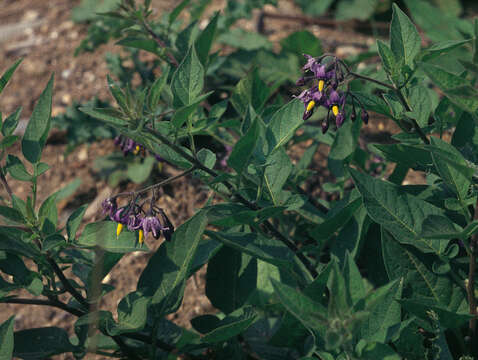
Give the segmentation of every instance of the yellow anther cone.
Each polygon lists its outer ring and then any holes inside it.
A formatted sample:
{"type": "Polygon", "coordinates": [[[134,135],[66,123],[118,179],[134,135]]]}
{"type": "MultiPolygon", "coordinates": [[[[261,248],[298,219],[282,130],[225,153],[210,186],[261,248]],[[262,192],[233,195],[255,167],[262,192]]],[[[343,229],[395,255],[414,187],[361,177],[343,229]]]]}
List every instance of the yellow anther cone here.
{"type": "Polygon", "coordinates": [[[306,109],[307,112],[311,111],[314,107],[315,105],[315,101],[313,100],[309,102],[306,109]]]}
{"type": "Polygon", "coordinates": [[[322,92],[324,87],[325,81],[323,80],[319,80],[318,86],[318,90],[321,92],[322,92]]]}
{"type": "Polygon", "coordinates": [[[138,240],[139,244],[142,245],[144,241],[144,234],[143,230],[140,229],[139,231],[138,240]]]}
{"type": "Polygon", "coordinates": [[[339,112],[339,109],[337,105],[333,105],[332,107],[332,111],[335,117],[336,116],[337,116],[339,112]]]}
{"type": "Polygon", "coordinates": [[[119,223],[118,222],[117,227],[116,234],[118,238],[121,233],[123,229],[123,224],[119,223]]]}

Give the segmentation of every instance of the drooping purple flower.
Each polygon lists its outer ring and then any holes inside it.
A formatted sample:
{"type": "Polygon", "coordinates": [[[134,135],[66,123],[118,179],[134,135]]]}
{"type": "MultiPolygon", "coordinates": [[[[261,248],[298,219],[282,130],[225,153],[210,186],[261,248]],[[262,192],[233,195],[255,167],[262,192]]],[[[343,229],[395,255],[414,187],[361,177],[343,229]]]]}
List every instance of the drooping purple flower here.
{"type": "Polygon", "coordinates": [[[305,71],[310,70],[312,71],[312,68],[317,64],[317,60],[313,57],[307,54],[303,54],[304,56],[307,60],[306,64],[304,65],[302,69],[305,71]]]}
{"type": "Polygon", "coordinates": [[[140,229],[142,226],[143,219],[140,213],[134,214],[135,213],[130,213],[128,217],[127,224],[127,226],[128,230],[133,231],[140,229]]]}
{"type": "Polygon", "coordinates": [[[122,207],[116,210],[114,213],[110,214],[110,218],[111,220],[121,224],[127,224],[130,211],[130,208],[127,206],[123,207],[122,207]]]}
{"type": "Polygon", "coordinates": [[[225,151],[222,155],[222,157],[220,161],[220,165],[224,168],[228,167],[227,166],[227,161],[232,151],[232,146],[226,144],[224,145],[225,151]]]}
{"type": "Polygon", "coordinates": [[[144,233],[146,234],[149,232],[151,232],[154,238],[158,239],[159,238],[161,234],[161,230],[163,230],[163,228],[158,218],[152,214],[147,216],[143,219],[142,225],[144,233]]]}
{"type": "Polygon", "coordinates": [[[106,198],[102,203],[102,211],[103,215],[107,215],[106,214],[110,215],[115,213],[117,209],[117,207],[116,198],[106,198]]]}

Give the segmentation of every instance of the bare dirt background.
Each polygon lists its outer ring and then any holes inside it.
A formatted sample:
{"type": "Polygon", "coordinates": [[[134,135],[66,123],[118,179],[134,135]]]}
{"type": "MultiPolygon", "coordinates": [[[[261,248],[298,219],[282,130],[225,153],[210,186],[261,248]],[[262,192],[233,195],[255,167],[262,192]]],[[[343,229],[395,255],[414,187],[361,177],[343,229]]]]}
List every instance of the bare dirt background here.
{"type": "MultiPolygon", "coordinates": [[[[0,0],[0,73],[20,57],[25,57],[23,62],[0,97],[0,108],[3,114],[9,114],[18,106],[23,106],[22,125],[26,124],[36,100],[54,71],[55,77],[53,115],[61,114],[74,101],[85,101],[97,96],[102,99],[109,99],[106,84],[107,67],[104,58],[107,52],[116,52],[120,49],[112,43],[102,46],[95,53],[83,53],[77,57],[73,56],[74,51],[86,34],[86,25],[78,25],[71,21],[71,10],[80,1],[62,0],[0,0]]],[[[112,152],[115,148],[111,140],[104,140],[90,146],[82,145],[67,157],[63,156],[66,145],[61,140],[47,144],[41,160],[51,165],[51,170],[39,179],[39,202],[77,177],[82,180],[82,185],[74,195],[58,204],[63,222],[67,218],[69,209],[84,203],[91,203],[85,219],[88,223],[99,218],[99,205],[104,198],[119,189],[110,189],[104,181],[99,179],[92,167],[92,162],[95,157],[112,152]]],[[[74,317],[59,310],[43,307],[0,304],[0,323],[12,315],[16,315],[15,330],[34,327],[57,326],[72,330],[74,317]]],[[[167,210],[173,223],[177,226],[191,216],[205,201],[208,192],[200,184],[184,178],[173,185],[174,198],[167,194],[162,197],[160,205],[167,210]]],[[[106,280],[117,289],[105,297],[101,308],[114,311],[119,300],[135,288],[136,281],[151,254],[132,253],[126,255],[112,271],[106,280]]],[[[321,39],[325,50],[344,56],[358,53],[375,41],[372,37],[355,33],[353,26],[334,28],[313,25],[306,27],[321,39]]],[[[190,327],[190,319],[200,314],[215,312],[204,292],[204,268],[195,277],[189,280],[183,304],[177,314],[171,315],[171,319],[182,326],[190,327]]],[[[305,28],[302,23],[273,19],[266,19],[266,31],[271,40],[276,41],[296,30],[305,28]]],[[[312,167],[318,173],[309,186],[320,188],[320,183],[331,180],[325,162],[327,147],[320,147],[312,167]]],[[[386,136],[395,131],[394,126],[379,118],[372,120],[362,137],[386,136]]],[[[278,9],[268,6],[267,11],[282,14],[301,14],[290,0],[282,0],[278,9]]],[[[157,14],[171,10],[176,1],[162,0],[153,0],[153,6],[157,14]]],[[[14,192],[23,199],[29,191],[28,185],[9,179],[14,192]]],[[[251,30],[256,28],[258,13],[252,20],[241,20],[238,25],[251,30]]],[[[214,0],[207,13],[221,9],[224,5],[224,1],[214,0]]],[[[174,168],[166,166],[164,172],[166,177],[177,173],[174,168]]],[[[149,246],[153,252],[161,243],[147,239],[149,246]]],[[[290,154],[293,159],[298,159],[302,152],[300,148],[290,154]]],[[[53,358],[71,358],[67,355],[53,358]]],[[[19,146],[14,151],[21,153],[19,146]]]]}

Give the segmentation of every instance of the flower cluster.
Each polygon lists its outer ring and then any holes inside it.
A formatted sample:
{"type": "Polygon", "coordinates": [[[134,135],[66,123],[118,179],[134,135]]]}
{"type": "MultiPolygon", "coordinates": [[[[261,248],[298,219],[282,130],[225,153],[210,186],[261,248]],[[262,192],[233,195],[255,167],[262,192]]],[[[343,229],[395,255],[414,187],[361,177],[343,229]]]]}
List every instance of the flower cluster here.
{"type": "Polygon", "coordinates": [[[148,212],[145,212],[141,206],[134,202],[122,207],[117,206],[116,197],[105,199],[102,203],[103,213],[108,215],[111,220],[117,223],[116,236],[120,235],[125,225],[129,231],[134,231],[138,230],[138,241],[141,245],[144,241],[144,237],[150,232],[154,238],[158,239],[162,233],[164,237],[167,241],[170,241],[174,231],[174,227],[162,209],[155,206],[151,205],[148,212]]]}
{"type": "Polygon", "coordinates": [[[296,97],[304,103],[305,110],[302,119],[306,120],[312,116],[314,109],[318,106],[322,106],[329,110],[326,118],[322,123],[322,130],[324,134],[329,127],[331,116],[335,117],[335,124],[338,129],[342,125],[345,119],[345,107],[347,98],[350,98],[352,103],[352,111],[351,118],[353,122],[356,118],[356,103],[358,103],[361,109],[361,118],[365,124],[368,122],[368,115],[361,103],[352,93],[348,92],[344,93],[337,88],[344,82],[348,74],[348,68],[341,60],[334,56],[326,55],[317,58],[304,54],[307,60],[303,68],[305,75],[296,81],[296,85],[303,86],[312,81],[313,86],[303,91],[296,97]],[[333,60],[326,62],[330,57],[333,60]]]}
{"type": "Polygon", "coordinates": [[[120,148],[123,152],[125,156],[129,153],[136,155],[141,152],[144,152],[144,147],[140,144],[131,139],[120,135],[116,137],[114,141],[115,145],[119,146],[120,148]]]}

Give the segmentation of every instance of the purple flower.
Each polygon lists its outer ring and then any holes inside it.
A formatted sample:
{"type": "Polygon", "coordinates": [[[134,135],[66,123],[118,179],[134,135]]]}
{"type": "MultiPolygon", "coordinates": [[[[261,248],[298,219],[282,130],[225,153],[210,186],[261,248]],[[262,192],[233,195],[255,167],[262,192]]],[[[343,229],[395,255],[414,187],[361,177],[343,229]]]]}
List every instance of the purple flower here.
{"type": "Polygon", "coordinates": [[[158,239],[159,238],[161,234],[161,230],[163,230],[163,228],[159,220],[156,216],[152,215],[147,215],[143,220],[142,225],[144,233],[146,234],[149,232],[151,232],[154,238],[158,239]]]}
{"type": "Polygon", "coordinates": [[[102,203],[102,211],[103,215],[107,215],[105,214],[111,215],[115,213],[117,209],[117,207],[116,198],[106,198],[102,203]]]}
{"type": "Polygon", "coordinates": [[[129,217],[128,215],[127,226],[128,230],[133,231],[140,229],[142,226],[143,219],[140,213],[136,214],[130,213],[129,217]]]}
{"type": "Polygon", "coordinates": [[[305,71],[307,70],[311,70],[312,72],[312,68],[317,64],[317,60],[313,57],[307,54],[303,54],[304,56],[307,60],[306,64],[304,65],[302,69],[305,71]]]}
{"type": "Polygon", "coordinates": [[[122,207],[116,210],[114,213],[110,214],[110,218],[111,220],[121,224],[127,224],[130,211],[129,212],[129,207],[125,206],[127,207],[122,207]]]}

